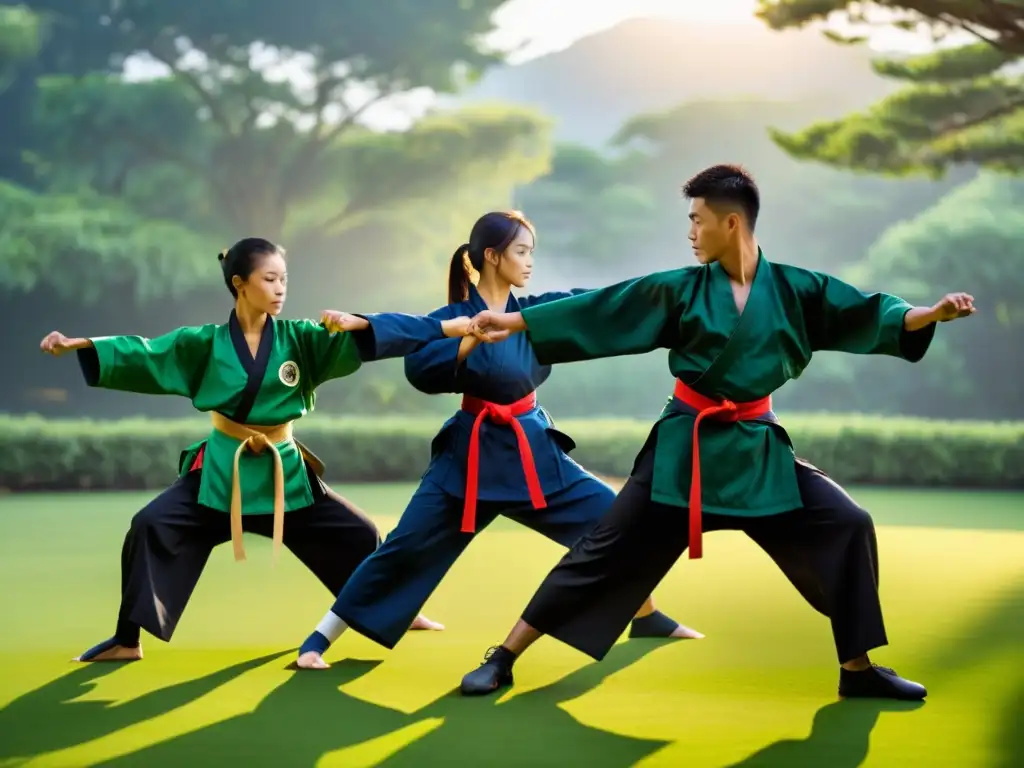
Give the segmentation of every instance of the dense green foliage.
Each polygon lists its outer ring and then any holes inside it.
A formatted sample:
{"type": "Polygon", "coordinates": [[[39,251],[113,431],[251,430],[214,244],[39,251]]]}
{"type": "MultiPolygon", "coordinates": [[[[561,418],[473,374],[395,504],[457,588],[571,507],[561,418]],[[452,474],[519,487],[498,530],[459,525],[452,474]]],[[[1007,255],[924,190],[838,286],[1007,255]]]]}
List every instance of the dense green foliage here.
{"type": "MultiPolygon", "coordinates": [[[[875,66],[880,75],[905,83],[905,87],[867,110],[833,121],[820,122],[794,133],[774,132],[777,142],[796,157],[814,159],[835,166],[896,175],[915,174],[941,175],[952,165],[971,164],[1014,173],[1024,172],[1024,79],[1018,66],[1024,54],[1024,5],[1010,0],[900,0],[896,2],[854,2],[850,0],[761,0],[759,14],[775,30],[803,26],[811,22],[841,18],[867,31],[877,23],[910,31],[928,31],[936,40],[962,40],[925,55],[908,58],[879,60],[875,66]]],[[[865,39],[860,32],[845,36],[829,31],[837,42],[856,43],[865,39]]]]}
{"type": "Polygon", "coordinates": [[[423,88],[450,92],[502,59],[504,52],[486,50],[480,38],[493,28],[490,16],[501,1],[432,0],[414,5],[396,0],[372,4],[309,0],[283,5],[265,0],[212,7],[194,3],[168,13],[166,4],[148,0],[78,2],[37,0],[0,12],[0,83],[11,84],[0,96],[0,113],[15,116],[0,129],[0,142],[13,150],[0,175],[28,189],[5,188],[0,196],[0,217],[15,233],[3,248],[18,267],[0,278],[0,287],[23,291],[45,283],[76,304],[96,304],[106,290],[126,284],[141,300],[208,285],[213,254],[242,235],[283,239],[303,262],[370,277],[362,254],[370,243],[404,255],[406,268],[431,250],[408,223],[410,217],[440,215],[485,167],[493,175],[475,188],[478,196],[502,204],[515,185],[534,179],[548,165],[547,119],[527,109],[497,105],[424,118],[402,132],[369,131],[359,121],[372,110],[388,107],[401,113],[400,99],[423,88]],[[121,76],[126,57],[149,64],[148,79],[130,81],[121,76]],[[80,265],[70,281],[53,268],[52,259],[72,259],[80,265]],[[56,231],[50,238],[37,234],[52,224],[56,231]],[[177,264],[171,280],[162,264],[177,264]],[[29,191],[55,199],[33,199],[29,191]]]}
{"type": "MultiPolygon", "coordinates": [[[[482,43],[498,0],[358,3],[305,0],[286,9],[264,0],[168,12],[154,0],[38,1],[0,8],[0,115],[0,222],[0,304],[9,332],[0,337],[0,354],[17,374],[0,380],[0,409],[59,417],[184,416],[189,404],[166,398],[131,398],[84,388],[75,364],[39,356],[37,341],[54,327],[73,335],[126,333],[154,336],[178,325],[224,321],[231,305],[215,270],[213,254],[241,235],[281,236],[291,255],[289,316],[314,316],[327,306],[352,311],[427,311],[443,303],[448,258],[480,211],[514,204],[534,219],[540,231],[532,291],[595,286],[691,261],[679,186],[690,173],[711,162],[738,161],[755,171],[764,196],[757,234],[770,258],[842,275],[866,289],[900,293],[915,302],[931,303],[951,289],[975,294],[980,313],[967,322],[945,326],[922,364],[820,354],[802,377],[776,394],[786,411],[849,411],[947,418],[1024,419],[1020,344],[1024,181],[980,170],[975,163],[1001,168],[1017,157],[1002,123],[994,123],[990,158],[970,157],[939,180],[848,172],[849,162],[807,162],[772,140],[771,128],[790,133],[878,98],[889,86],[882,80],[859,94],[775,89],[753,98],[730,89],[630,117],[605,146],[549,145],[550,126],[563,118],[500,102],[433,111],[396,130],[371,130],[360,120],[386,105],[394,113],[426,87],[454,93],[503,58],[482,43]],[[122,68],[128,55],[136,68],[148,62],[149,71],[126,80],[122,68]]],[[[559,417],[653,417],[671,387],[663,351],[640,357],[560,367],[540,395],[559,417]]],[[[397,363],[379,363],[329,387],[317,407],[328,414],[444,414],[451,404],[412,392],[397,363]]],[[[1016,44],[1010,27],[999,27],[987,50],[972,45],[926,59],[879,64],[879,71],[931,88],[980,76],[1016,44]]],[[[809,22],[845,4],[789,0],[764,15],[776,27],[809,22]]],[[[826,42],[814,51],[806,36],[790,67],[797,76],[809,58],[845,50],[826,42]]],[[[552,58],[531,64],[546,79],[581,77],[552,58]]],[[[897,160],[933,154],[937,139],[911,146],[903,137],[897,160]]],[[[890,96],[909,111],[924,107],[900,92],[890,96]]],[[[921,111],[917,123],[931,125],[940,113],[921,111]]],[[[843,69],[867,67],[865,56],[843,69]]]]}
{"type": "MultiPolygon", "coordinates": [[[[784,421],[800,455],[819,465],[840,482],[929,487],[1024,488],[1024,423],[947,422],[831,415],[786,417],[784,421]]],[[[0,487],[12,490],[49,489],[157,489],[170,483],[176,474],[181,448],[205,435],[208,423],[198,418],[177,420],[63,421],[4,417],[0,419],[0,487]]],[[[299,436],[327,463],[329,480],[342,482],[413,481],[420,477],[428,461],[430,441],[441,423],[431,418],[314,418],[300,425],[299,436]]],[[[578,445],[572,456],[591,470],[609,476],[625,477],[651,426],[650,421],[600,420],[560,421],[558,426],[573,436],[578,445]]]]}

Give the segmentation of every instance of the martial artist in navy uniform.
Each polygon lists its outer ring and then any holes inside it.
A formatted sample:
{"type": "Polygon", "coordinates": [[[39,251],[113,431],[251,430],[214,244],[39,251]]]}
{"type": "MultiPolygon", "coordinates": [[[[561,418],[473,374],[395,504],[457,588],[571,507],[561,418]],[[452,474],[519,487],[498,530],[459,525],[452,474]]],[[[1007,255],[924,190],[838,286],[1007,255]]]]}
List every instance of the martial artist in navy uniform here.
{"type": "MultiPolygon", "coordinates": [[[[480,344],[474,336],[433,341],[405,358],[406,377],[416,389],[429,394],[462,393],[462,408],[444,424],[431,444],[431,462],[399,522],[380,547],[358,567],[339,594],[333,608],[299,649],[299,668],[326,669],[322,655],[348,626],[389,649],[394,647],[435,589],[475,535],[502,514],[569,548],[593,528],[615,499],[615,490],[582,468],[568,454],[576,445],[570,437],[556,429],[549,415],[537,404],[536,389],[550,376],[551,367],[538,364],[526,333],[496,344],[480,344]]],[[[531,274],[535,236],[533,226],[517,212],[494,212],[477,220],[468,242],[454,253],[449,278],[449,303],[429,316],[443,320],[477,313],[488,308],[510,312],[571,296],[584,291],[549,293],[517,299],[510,294],[512,286],[523,287],[531,274]],[[473,285],[471,272],[479,274],[477,285],[473,285]]],[[[648,597],[631,624],[630,637],[699,638],[703,635],[683,626],[656,610],[648,597]]]]}

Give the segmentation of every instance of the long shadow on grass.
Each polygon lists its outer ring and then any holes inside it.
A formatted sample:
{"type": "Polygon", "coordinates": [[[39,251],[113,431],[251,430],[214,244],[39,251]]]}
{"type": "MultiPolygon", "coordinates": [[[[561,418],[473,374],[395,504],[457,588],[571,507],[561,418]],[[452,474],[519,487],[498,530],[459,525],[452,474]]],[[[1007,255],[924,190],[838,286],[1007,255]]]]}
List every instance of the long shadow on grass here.
{"type": "MultiPolygon", "coordinates": [[[[811,735],[806,740],[785,740],[772,744],[730,768],[787,768],[791,766],[816,766],[830,764],[836,768],[856,768],[867,758],[870,734],[882,712],[907,711],[924,705],[870,700],[850,700],[830,703],[815,713],[811,735]]],[[[945,641],[934,653],[924,657],[925,682],[930,688],[930,695],[943,695],[942,691],[955,676],[1004,655],[1009,658],[1021,648],[1024,635],[1024,582],[1010,589],[1005,597],[994,602],[977,623],[945,641]]],[[[1024,763],[1024,674],[1018,665],[1005,671],[1017,677],[1016,687],[1000,716],[1000,725],[996,751],[998,768],[1020,768],[1024,763]]]]}
{"type": "Polygon", "coordinates": [[[498,697],[467,698],[454,691],[424,710],[425,716],[444,718],[444,724],[379,764],[391,768],[421,768],[426,765],[465,766],[596,766],[612,768],[631,766],[672,743],[623,736],[582,724],[559,705],[582,696],[600,685],[606,678],[636,662],[654,650],[665,645],[664,641],[635,639],[615,645],[603,662],[589,664],[555,682],[499,703],[498,697]]]}
{"type": "Polygon", "coordinates": [[[313,766],[328,752],[388,734],[421,719],[390,708],[368,703],[340,692],[338,688],[371,671],[380,661],[345,659],[320,672],[297,671],[259,702],[254,710],[147,747],[101,764],[105,766],[146,766],[152,768],[179,768],[190,765],[208,765],[212,755],[224,755],[237,765],[253,768],[259,766],[290,767],[313,766]]]}
{"type": "Polygon", "coordinates": [[[939,694],[950,679],[966,671],[997,659],[1007,659],[1002,674],[1014,676],[1015,688],[1010,695],[1000,716],[998,743],[996,748],[998,768],[1018,768],[1024,764],[1024,670],[1021,663],[1024,633],[1024,580],[1011,587],[1004,596],[992,603],[979,621],[961,634],[950,638],[930,658],[934,687],[939,694]]]}
{"type": "Polygon", "coordinates": [[[1007,705],[1001,717],[1000,737],[996,768],[1020,768],[1024,763],[1024,729],[1022,725],[1024,721],[1024,675],[1019,670],[1017,674],[1020,679],[1016,690],[1007,705]]]}
{"type": "Polygon", "coordinates": [[[339,688],[373,669],[379,661],[342,660],[323,672],[296,672],[258,704],[255,710],[101,764],[110,767],[176,768],[199,764],[217,754],[230,755],[232,761],[247,768],[315,766],[324,755],[394,733],[403,728],[432,719],[444,718],[428,735],[410,736],[418,740],[383,761],[384,765],[503,766],[573,765],[584,759],[588,766],[628,767],[664,746],[665,742],[647,741],[620,736],[580,724],[557,704],[578,697],[600,683],[608,675],[625,667],[658,646],[654,643],[633,641],[618,645],[601,664],[591,664],[552,685],[497,704],[495,699],[467,699],[453,692],[411,714],[346,695],[339,688]]]}
{"type": "Polygon", "coordinates": [[[972,626],[952,637],[945,638],[943,643],[927,657],[928,665],[938,677],[940,685],[948,677],[987,662],[991,657],[1015,651],[1019,652],[1024,645],[1024,581],[1019,581],[991,603],[978,621],[972,626]]]}
{"type": "Polygon", "coordinates": [[[819,709],[814,716],[810,735],[804,740],[788,739],[774,743],[729,768],[790,768],[828,766],[832,768],[858,768],[868,757],[870,735],[882,712],[905,712],[920,708],[924,702],[905,702],[862,699],[832,702],[819,709]]]}
{"type": "Polygon", "coordinates": [[[222,669],[205,676],[152,691],[121,705],[103,701],[73,701],[89,691],[100,678],[121,669],[125,665],[111,662],[86,664],[16,699],[0,711],[0,760],[17,757],[22,758],[71,747],[94,740],[135,724],[151,719],[192,702],[247,671],[273,660],[282,654],[271,654],[222,669]]]}

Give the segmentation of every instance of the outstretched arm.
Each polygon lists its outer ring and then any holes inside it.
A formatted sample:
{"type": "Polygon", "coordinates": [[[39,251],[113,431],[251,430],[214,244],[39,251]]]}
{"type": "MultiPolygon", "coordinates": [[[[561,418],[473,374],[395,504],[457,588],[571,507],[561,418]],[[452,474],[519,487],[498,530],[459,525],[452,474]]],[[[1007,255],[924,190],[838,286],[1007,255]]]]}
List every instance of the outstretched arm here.
{"type": "Polygon", "coordinates": [[[153,339],[136,336],[119,336],[84,338],[69,338],[56,331],[49,334],[41,341],[40,348],[44,352],[57,356],[76,350],[85,381],[89,386],[136,393],[193,397],[204,372],[216,325],[195,327],[184,327],[153,339]]]}
{"type": "Polygon", "coordinates": [[[471,332],[489,341],[493,333],[528,332],[538,361],[545,365],[645,353],[660,348],[672,347],[678,339],[678,320],[680,307],[691,269],[686,268],[657,273],[577,295],[528,307],[517,313],[495,313],[486,311],[476,315],[471,332]]]}
{"type": "Polygon", "coordinates": [[[519,304],[521,309],[532,307],[558,300],[586,294],[598,289],[581,289],[577,288],[566,291],[553,291],[540,294],[526,296],[519,299],[519,304]]]}
{"type": "Polygon", "coordinates": [[[913,332],[935,323],[945,322],[970,316],[976,312],[974,305],[974,296],[961,292],[948,294],[931,307],[915,307],[909,310],[904,316],[904,329],[913,332]]]}
{"type": "Polygon", "coordinates": [[[973,298],[967,294],[950,294],[931,307],[915,307],[900,297],[883,293],[866,293],[834,277],[817,273],[808,273],[811,284],[804,294],[804,312],[813,349],[872,355],[888,355],[915,362],[923,358],[934,336],[936,323],[968,316],[974,312],[973,298]]]}
{"type": "Polygon", "coordinates": [[[335,311],[325,311],[319,324],[311,320],[293,323],[301,341],[311,373],[309,380],[314,388],[330,380],[348,376],[360,368],[363,363],[400,356],[429,345],[434,340],[446,341],[446,335],[463,335],[468,328],[470,318],[463,318],[461,322],[443,322],[437,318],[393,313],[361,316],[335,311]]]}
{"type": "Polygon", "coordinates": [[[464,337],[468,333],[470,318],[454,318],[442,320],[434,316],[423,316],[400,313],[381,313],[365,315],[357,315],[334,311],[325,311],[322,316],[322,324],[329,330],[335,332],[341,331],[351,333],[362,361],[367,362],[405,356],[414,352],[426,344],[444,338],[464,337]]]}
{"type": "MultiPolygon", "coordinates": [[[[406,378],[413,387],[426,394],[439,394],[452,393],[461,391],[459,379],[465,369],[462,364],[480,342],[475,336],[469,335],[460,338],[448,338],[431,342],[405,357],[404,362],[406,378]]],[[[444,322],[453,319],[453,306],[444,306],[429,315],[444,322]]],[[[463,316],[459,321],[468,324],[471,319],[463,316]]]]}

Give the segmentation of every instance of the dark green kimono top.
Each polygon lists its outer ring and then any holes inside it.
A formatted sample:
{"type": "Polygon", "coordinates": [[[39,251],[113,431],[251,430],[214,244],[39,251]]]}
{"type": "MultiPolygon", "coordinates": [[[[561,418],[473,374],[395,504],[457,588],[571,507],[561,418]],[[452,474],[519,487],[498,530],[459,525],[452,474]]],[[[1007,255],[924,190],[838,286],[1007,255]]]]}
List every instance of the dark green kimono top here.
{"type": "MultiPolygon", "coordinates": [[[[719,263],[664,271],[576,296],[521,310],[537,360],[546,365],[668,350],[668,366],[672,375],[706,397],[747,403],[770,395],[788,381],[799,377],[816,351],[829,350],[860,354],[889,355],[913,362],[921,361],[935,333],[934,323],[912,334],[903,328],[905,313],[913,307],[901,298],[883,293],[866,293],[834,277],[806,269],[769,262],[759,250],[758,266],[743,313],[738,312],[728,276],[719,263]]],[[[706,512],[737,516],[767,516],[797,509],[802,505],[796,478],[794,449],[783,427],[763,420],[734,422],[704,420],[700,426],[702,505],[706,512]]],[[[691,477],[693,413],[680,410],[671,398],[655,426],[653,501],[687,508],[691,477]]]]}
{"type": "MultiPolygon", "coordinates": [[[[183,396],[200,412],[218,412],[235,422],[272,427],[295,421],[314,409],[316,388],[327,381],[351,375],[365,362],[408,355],[429,342],[445,338],[438,319],[394,313],[364,315],[372,324],[366,331],[333,333],[312,320],[266,320],[256,355],[252,354],[233,310],[227,323],[180,328],[153,339],[136,336],[92,337],[93,347],[78,352],[87,385],[135,393],[183,396]]],[[[198,502],[225,513],[230,509],[234,457],[240,441],[213,428],[205,439],[183,450],[178,471],[186,474],[202,449],[202,472],[198,502]]],[[[243,453],[238,464],[244,515],[273,513],[274,485],[273,456],[267,450],[259,454],[243,453]]],[[[304,459],[294,439],[277,444],[284,470],[286,512],[312,505],[313,498],[304,459]]]]}

